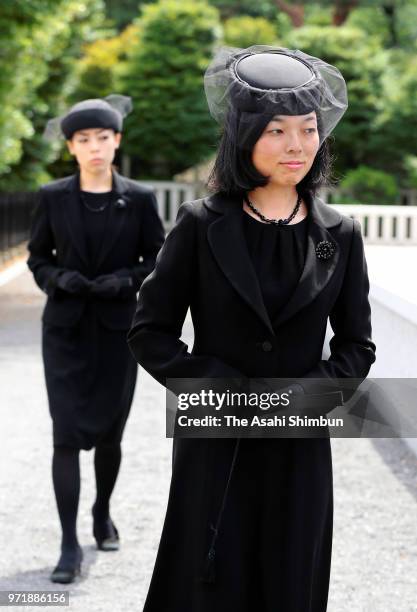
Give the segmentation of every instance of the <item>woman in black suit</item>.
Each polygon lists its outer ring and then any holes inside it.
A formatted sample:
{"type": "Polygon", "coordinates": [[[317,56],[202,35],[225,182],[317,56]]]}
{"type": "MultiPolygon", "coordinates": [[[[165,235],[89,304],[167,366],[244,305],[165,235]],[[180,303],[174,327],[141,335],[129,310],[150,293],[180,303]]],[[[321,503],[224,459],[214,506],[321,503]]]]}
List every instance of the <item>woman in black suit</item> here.
{"type": "Polygon", "coordinates": [[[121,440],[132,402],[137,376],[137,365],[126,346],[126,333],[130,326],[136,303],[136,294],[143,280],[153,269],[156,256],[164,240],[164,230],[157,212],[156,200],[151,190],[118,174],[111,165],[121,140],[123,113],[115,107],[116,96],[109,100],[87,100],[75,105],[59,123],[69,149],[78,162],[79,172],[42,187],[31,231],[28,264],[37,284],[48,296],[42,319],[42,349],[50,412],[53,422],[53,483],[62,530],[61,556],[51,576],[53,582],[70,583],[80,571],[82,551],[75,531],[80,488],[79,451],[95,448],[94,459],[97,493],[93,509],[93,533],[100,550],[118,550],[119,532],[110,517],[109,504],[121,463],[121,440]]]}
{"type": "MultiPolygon", "coordinates": [[[[245,50],[221,49],[205,74],[205,86],[211,113],[223,124],[223,133],[211,179],[216,191],[213,195],[181,205],[177,220],[157,258],[155,269],[142,285],[128,343],[136,359],[156,380],[178,394],[177,379],[221,379],[262,384],[262,379],[296,379],[290,390],[303,399],[331,388],[323,399],[323,413],[342,403],[337,379],[353,378],[359,386],[375,359],[375,345],[372,341],[367,269],[359,223],[323,203],[316,193],[329,174],[330,162],[327,138],[347,108],[346,86],[339,71],[320,59],[283,48],[255,46],[245,50]],[[182,324],[190,306],[195,338],[191,354],[180,340],[182,324]],[[334,332],[329,360],[321,359],[328,317],[334,332]]],[[[227,612],[325,612],[327,605],[332,543],[333,505],[332,463],[329,435],[319,437],[175,439],[172,478],[165,522],[144,612],[227,612]]]]}

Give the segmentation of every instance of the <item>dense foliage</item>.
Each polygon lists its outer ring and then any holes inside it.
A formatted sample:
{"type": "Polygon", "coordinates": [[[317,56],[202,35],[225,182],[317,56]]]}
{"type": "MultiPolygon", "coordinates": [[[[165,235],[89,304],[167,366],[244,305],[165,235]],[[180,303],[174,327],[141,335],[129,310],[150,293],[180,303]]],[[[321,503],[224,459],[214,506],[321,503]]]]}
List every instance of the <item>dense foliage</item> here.
{"type": "Polygon", "coordinates": [[[252,44],[274,44],[299,49],[322,58],[339,67],[347,82],[350,107],[333,134],[332,147],[336,155],[336,177],[340,179],[346,201],[362,191],[369,200],[392,201],[400,188],[415,188],[417,184],[417,159],[413,137],[417,127],[417,58],[417,0],[357,1],[285,2],[281,0],[210,0],[16,0],[0,4],[0,51],[2,62],[0,77],[0,189],[32,189],[51,177],[60,175],[71,167],[64,147],[48,145],[40,138],[47,119],[60,114],[75,100],[117,92],[132,95],[134,108],[126,123],[122,152],[130,158],[133,177],[170,179],[174,174],[212,157],[219,130],[209,115],[203,89],[203,73],[217,44],[243,47],[252,44]]]}

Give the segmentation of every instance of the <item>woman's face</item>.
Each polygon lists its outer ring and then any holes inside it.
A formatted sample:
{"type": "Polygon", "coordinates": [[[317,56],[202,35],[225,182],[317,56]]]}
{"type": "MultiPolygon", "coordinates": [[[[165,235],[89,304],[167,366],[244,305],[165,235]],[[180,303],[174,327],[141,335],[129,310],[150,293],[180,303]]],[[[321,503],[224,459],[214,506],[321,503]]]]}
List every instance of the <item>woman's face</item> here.
{"type": "Polygon", "coordinates": [[[319,138],[316,113],[314,111],[304,115],[291,116],[287,115],[276,115],[268,124],[256,143],[252,152],[252,162],[257,170],[263,175],[270,177],[270,183],[282,186],[289,186],[298,184],[310,170],[320,145],[319,138]],[[289,165],[285,162],[301,162],[298,164],[289,165]]]}
{"type": "Polygon", "coordinates": [[[119,146],[121,138],[121,134],[115,132],[111,129],[98,128],[82,129],[75,132],[71,140],[67,141],[68,148],[71,154],[75,156],[80,168],[89,172],[99,174],[109,167],[113,161],[116,151],[119,146]]]}

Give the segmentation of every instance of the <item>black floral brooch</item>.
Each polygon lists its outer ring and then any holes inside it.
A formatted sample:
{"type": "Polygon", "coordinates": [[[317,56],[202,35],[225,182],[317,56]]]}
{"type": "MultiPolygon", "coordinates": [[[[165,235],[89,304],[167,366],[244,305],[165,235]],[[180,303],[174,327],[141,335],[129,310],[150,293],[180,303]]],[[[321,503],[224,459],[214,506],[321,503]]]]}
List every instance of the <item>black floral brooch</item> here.
{"type": "Polygon", "coordinates": [[[127,208],[127,204],[126,200],[120,197],[116,200],[115,204],[114,204],[117,209],[122,210],[127,208]]]}
{"type": "Polygon", "coordinates": [[[336,246],[334,242],[328,241],[320,241],[316,246],[316,255],[318,259],[326,260],[332,257],[336,250],[336,246]]]}

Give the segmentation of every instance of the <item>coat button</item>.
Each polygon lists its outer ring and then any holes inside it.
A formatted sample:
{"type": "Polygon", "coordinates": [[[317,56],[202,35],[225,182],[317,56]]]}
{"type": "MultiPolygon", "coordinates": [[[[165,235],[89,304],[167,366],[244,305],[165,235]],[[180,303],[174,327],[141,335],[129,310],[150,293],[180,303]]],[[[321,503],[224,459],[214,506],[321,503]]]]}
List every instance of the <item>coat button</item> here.
{"type": "Polygon", "coordinates": [[[265,352],[270,352],[272,350],[272,346],[271,342],[267,341],[264,341],[262,344],[262,350],[265,352]]]}

